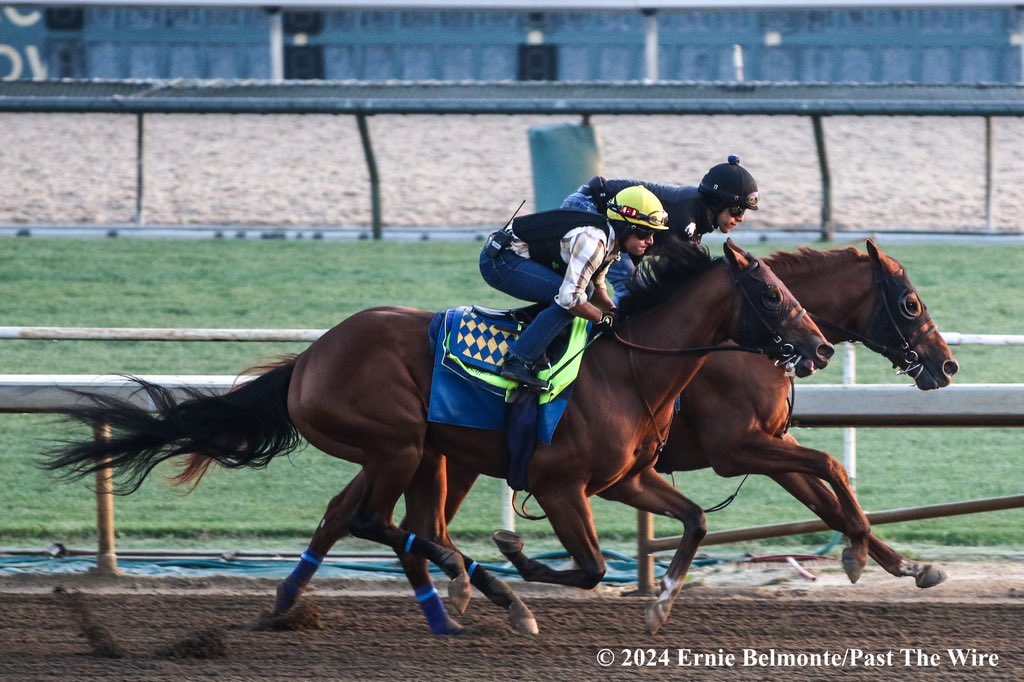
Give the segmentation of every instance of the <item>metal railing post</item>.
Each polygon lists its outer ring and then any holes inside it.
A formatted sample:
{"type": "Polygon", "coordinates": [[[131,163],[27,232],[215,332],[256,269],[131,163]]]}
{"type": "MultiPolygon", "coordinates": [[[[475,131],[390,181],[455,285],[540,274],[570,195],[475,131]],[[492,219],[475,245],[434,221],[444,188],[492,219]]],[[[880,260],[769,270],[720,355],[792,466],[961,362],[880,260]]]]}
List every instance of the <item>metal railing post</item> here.
{"type": "Polygon", "coordinates": [[[830,172],[828,164],[821,115],[811,115],[821,176],[822,188],[821,233],[821,240],[831,242],[834,238],[834,227],[832,217],[831,192],[831,183],[830,172]]]}
{"type": "MultiPolygon", "coordinates": [[[[121,575],[122,571],[118,567],[115,546],[114,502],[113,493],[113,469],[106,466],[96,472],[97,526],[97,538],[98,546],[96,572],[102,575],[121,575]]],[[[93,425],[94,438],[98,441],[110,441],[110,428],[108,424],[96,422],[93,425]]],[[[104,460],[103,464],[109,464],[109,460],[104,460]]]]}
{"type": "Polygon", "coordinates": [[[514,509],[514,491],[508,485],[504,485],[502,511],[502,518],[503,528],[514,532],[516,523],[514,509]]]}
{"type": "Polygon", "coordinates": [[[654,525],[653,514],[638,509],[637,533],[638,537],[637,565],[638,583],[638,591],[642,594],[653,594],[655,590],[654,558],[649,545],[654,540],[654,525]]]}
{"type": "Polygon", "coordinates": [[[136,148],[137,155],[136,164],[136,200],[135,223],[139,227],[143,226],[145,221],[144,210],[144,113],[137,113],[137,125],[136,148]]]}
{"type": "Polygon", "coordinates": [[[371,193],[372,226],[373,240],[380,240],[382,236],[382,225],[380,195],[380,186],[378,172],[365,114],[356,114],[357,121],[368,168],[371,193]]]}
{"type": "Polygon", "coordinates": [[[985,228],[989,233],[994,231],[993,221],[992,200],[992,175],[993,125],[991,116],[985,116],[985,228]]]}
{"type": "MultiPolygon", "coordinates": [[[[857,464],[857,427],[845,427],[843,431],[844,441],[844,463],[848,476],[851,489],[856,490],[857,464]]],[[[843,344],[845,348],[844,357],[844,374],[843,385],[851,385],[856,384],[856,348],[854,344],[848,342],[843,344]]]]}

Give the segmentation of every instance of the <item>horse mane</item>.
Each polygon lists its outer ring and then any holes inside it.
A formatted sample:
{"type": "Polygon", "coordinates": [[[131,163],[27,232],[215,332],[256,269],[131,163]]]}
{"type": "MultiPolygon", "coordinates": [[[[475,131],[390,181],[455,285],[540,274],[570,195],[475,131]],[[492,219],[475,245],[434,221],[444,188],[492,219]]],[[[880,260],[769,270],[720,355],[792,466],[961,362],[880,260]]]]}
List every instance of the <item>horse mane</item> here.
{"type": "Polygon", "coordinates": [[[787,276],[798,276],[813,272],[819,272],[823,269],[840,262],[857,261],[868,256],[853,247],[821,251],[806,247],[801,247],[797,252],[777,252],[764,259],[774,273],[784,279],[787,276]]]}
{"type": "Polygon", "coordinates": [[[637,272],[629,285],[629,293],[619,301],[619,315],[626,316],[650,308],[664,301],[676,290],[687,285],[714,267],[717,261],[711,257],[706,247],[686,241],[673,235],[652,247],[649,254],[642,259],[637,272]]]}

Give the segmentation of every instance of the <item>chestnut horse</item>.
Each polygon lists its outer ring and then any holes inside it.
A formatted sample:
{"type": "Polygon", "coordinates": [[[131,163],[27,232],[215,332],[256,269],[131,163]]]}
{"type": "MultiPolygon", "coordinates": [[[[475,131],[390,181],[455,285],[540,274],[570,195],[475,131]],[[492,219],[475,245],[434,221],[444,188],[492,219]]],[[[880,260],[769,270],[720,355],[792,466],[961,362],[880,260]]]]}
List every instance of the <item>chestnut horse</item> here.
{"type": "MultiPolygon", "coordinates": [[[[851,545],[843,554],[843,565],[852,583],[860,577],[868,555],[893,576],[913,576],[919,588],[931,587],[947,579],[942,569],[908,560],[872,534],[841,464],[824,452],[802,447],[789,432],[791,380],[773,363],[755,354],[712,354],[684,392],[659,461],[659,470],[684,471],[711,467],[723,477],[760,473],[771,477],[836,530],[850,537],[851,545]]],[[[898,372],[910,375],[921,391],[946,387],[959,368],[903,266],[868,240],[866,254],[852,248],[822,252],[804,248],[795,254],[777,254],[765,260],[807,308],[831,342],[857,341],[887,358],[898,372]]],[[[360,496],[363,481],[358,475],[346,490],[335,498],[311,546],[325,555],[337,540],[348,534],[349,519],[360,496]]],[[[446,519],[452,519],[478,476],[452,461],[447,468],[446,519]]],[[[419,557],[405,557],[403,564],[414,587],[431,582],[424,562],[419,557]]],[[[287,610],[292,602],[284,599],[277,604],[279,611],[287,610]]],[[[456,600],[455,608],[461,612],[469,600],[456,600]]],[[[415,514],[416,504],[406,501],[409,512],[415,514]]]]}
{"type": "MultiPolygon", "coordinates": [[[[355,314],[321,336],[305,352],[221,396],[192,396],[180,404],[162,387],[142,383],[156,407],[155,414],[129,401],[93,396],[90,406],[65,410],[66,415],[88,424],[99,420],[112,426],[111,440],[70,443],[51,453],[44,466],[75,477],[94,472],[108,459],[116,472],[119,492],[132,492],[159,462],[180,455],[191,455],[181,481],[197,480],[213,462],[232,468],[265,466],[273,457],[293,450],[302,437],[325,453],[361,465],[361,494],[348,527],[354,536],[386,545],[396,552],[417,553],[440,567],[457,584],[472,583],[509,611],[515,627],[528,633],[537,631],[531,614],[507,589],[495,589],[491,577],[470,559],[430,540],[445,537],[443,454],[452,463],[478,474],[503,477],[506,472],[501,433],[429,423],[426,419],[434,360],[427,333],[433,313],[399,308],[377,308],[355,314]],[[425,509],[412,533],[393,525],[394,506],[406,491],[425,509]]],[[[581,568],[533,570],[533,579],[591,589],[606,573],[588,498],[601,493],[649,511],[669,509],[684,522],[686,534],[668,575],[677,593],[704,531],[688,519],[702,516],[699,508],[650,471],[671,422],[674,401],[704,363],[707,346],[731,339],[790,364],[801,377],[827,365],[834,349],[770,268],[730,242],[725,243],[725,261],[712,261],[705,250],[683,242],[675,245],[673,266],[619,323],[621,337],[659,352],[639,353],[613,338],[599,338],[584,356],[573,398],[550,445],[537,445],[528,482],[560,541],[581,568]],[[636,477],[653,478],[643,486],[629,484],[636,477]]],[[[448,625],[446,613],[431,626],[442,633],[448,625]]],[[[517,566],[542,565],[519,554],[517,566]]]]}
{"type": "MultiPolygon", "coordinates": [[[[908,560],[869,532],[861,534],[867,525],[841,464],[826,453],[801,446],[788,430],[790,381],[763,359],[744,354],[727,362],[721,357],[710,359],[682,396],[680,413],[675,417],[659,470],[686,471],[711,467],[723,477],[762,473],[772,478],[835,530],[847,535],[851,544],[843,553],[843,566],[851,582],[858,581],[868,553],[884,570],[897,577],[913,576],[919,588],[933,587],[948,576],[937,567],[908,560]],[[723,384],[743,389],[723,402],[723,384]]],[[[866,256],[853,249],[778,255],[766,260],[807,307],[831,342],[858,341],[887,358],[898,372],[910,375],[922,391],[948,386],[959,367],[903,267],[868,239],[866,256]]]]}

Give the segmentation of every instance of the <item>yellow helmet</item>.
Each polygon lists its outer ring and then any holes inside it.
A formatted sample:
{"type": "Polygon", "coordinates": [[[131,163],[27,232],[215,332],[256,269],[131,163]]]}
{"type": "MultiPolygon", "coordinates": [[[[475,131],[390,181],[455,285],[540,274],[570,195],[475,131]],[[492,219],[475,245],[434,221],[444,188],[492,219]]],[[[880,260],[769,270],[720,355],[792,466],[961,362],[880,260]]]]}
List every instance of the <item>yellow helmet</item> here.
{"type": "Polygon", "coordinates": [[[626,188],[618,192],[608,204],[606,214],[608,219],[628,222],[638,227],[653,230],[667,230],[668,215],[657,196],[645,187],[640,185],[634,185],[626,188]]]}

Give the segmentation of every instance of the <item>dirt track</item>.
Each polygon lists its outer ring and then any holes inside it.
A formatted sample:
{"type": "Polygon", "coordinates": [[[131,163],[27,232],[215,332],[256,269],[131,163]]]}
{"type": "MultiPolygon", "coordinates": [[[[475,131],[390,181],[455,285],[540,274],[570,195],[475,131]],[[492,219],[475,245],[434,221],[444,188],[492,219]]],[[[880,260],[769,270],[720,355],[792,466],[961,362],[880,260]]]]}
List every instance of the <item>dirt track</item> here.
{"type": "Polygon", "coordinates": [[[220,679],[431,680],[435,679],[526,680],[665,678],[723,680],[819,680],[845,675],[868,679],[1024,679],[1024,585],[1020,561],[997,565],[945,566],[956,578],[928,591],[870,570],[856,587],[845,584],[837,569],[814,568],[820,579],[807,583],[785,567],[718,571],[697,576],[680,598],[667,625],[654,637],[643,634],[643,610],[650,599],[612,588],[593,594],[513,584],[536,615],[542,634],[533,638],[513,634],[502,613],[479,597],[459,620],[467,632],[458,638],[431,637],[406,585],[390,581],[320,581],[310,599],[317,607],[323,629],[280,632],[254,631],[253,625],[272,600],[274,581],[238,579],[99,579],[88,576],[12,576],[0,580],[0,679],[220,679]],[[974,666],[969,672],[951,662],[949,649],[998,656],[998,665],[974,666]],[[695,668],[678,665],[684,650],[734,658],[734,664],[695,668]],[[166,648],[176,647],[200,630],[218,646],[186,652],[186,658],[167,657],[166,648]],[[97,629],[123,656],[107,659],[95,654],[97,629]],[[646,667],[626,666],[626,650],[639,650],[658,661],[646,667]],[[603,668],[597,661],[601,649],[609,649],[615,663],[603,668]],[[786,654],[808,658],[787,666],[779,659],[786,654]],[[750,649],[764,658],[750,662],[750,649]],[[55,585],[63,585],[68,593],[54,593],[55,585]]]}

